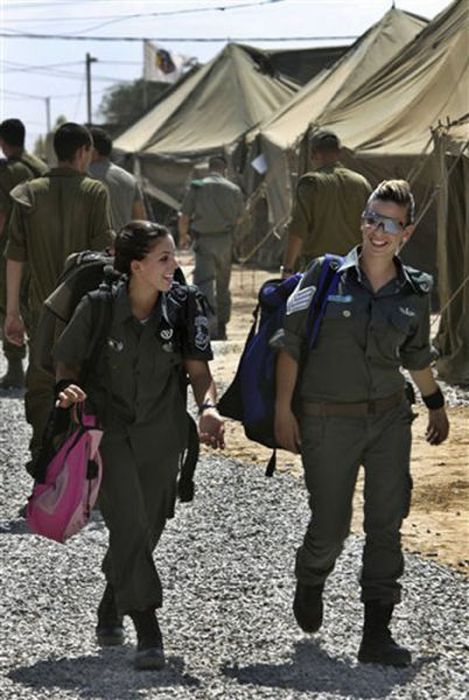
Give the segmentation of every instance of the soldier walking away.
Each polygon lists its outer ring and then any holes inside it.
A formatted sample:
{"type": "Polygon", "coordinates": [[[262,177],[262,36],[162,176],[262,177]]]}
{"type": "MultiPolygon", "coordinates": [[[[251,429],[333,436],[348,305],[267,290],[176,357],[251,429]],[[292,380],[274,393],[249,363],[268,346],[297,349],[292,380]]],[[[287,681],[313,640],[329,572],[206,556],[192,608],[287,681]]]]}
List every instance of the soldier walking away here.
{"type": "Polygon", "coordinates": [[[338,137],[331,131],[318,131],[310,137],[311,164],[314,169],[302,176],[298,182],[292,218],[289,226],[287,243],[280,272],[285,278],[293,273],[298,265],[302,271],[312,259],[328,252],[343,255],[355,245],[359,243],[359,225],[361,213],[371,192],[371,187],[365,177],[343,166],[340,160],[341,147],[338,137]]]}
{"type": "Polygon", "coordinates": [[[414,417],[404,392],[405,379],[399,368],[406,367],[417,386],[428,409],[427,442],[437,446],[447,438],[449,430],[443,395],[432,375],[429,331],[431,276],[402,264],[398,252],[414,232],[414,200],[406,180],[383,181],[371,194],[361,218],[362,244],[351,250],[339,268],[340,279],[337,293],[329,298],[317,343],[305,358],[302,353],[309,307],[318,281],[322,259],[314,259],[297,289],[289,299],[277,367],[276,435],[279,443],[292,452],[301,452],[312,516],[296,559],[296,589],[293,609],[298,624],[306,632],[316,632],[322,624],[324,585],[349,533],[352,511],[352,498],[360,465],[364,467],[364,518],[365,542],[360,579],[364,616],[363,636],[358,655],[359,661],[401,666],[411,663],[411,653],[393,640],[389,626],[394,607],[401,600],[401,586],[398,581],[404,570],[400,527],[410,508],[412,482],[410,472],[411,423],[414,417]],[[293,413],[292,402],[301,356],[304,360],[298,386],[298,405],[293,413]]]}
{"type": "MultiPolygon", "coordinates": [[[[0,311],[2,327],[4,322],[6,302],[6,264],[4,253],[8,236],[8,226],[12,208],[12,200],[9,193],[16,185],[44,174],[47,170],[47,166],[38,158],[29,153],[24,149],[25,137],[25,126],[19,119],[11,118],[3,121],[0,125],[0,147],[7,159],[0,161],[0,311]]],[[[26,354],[26,346],[19,347],[9,342],[4,337],[3,342],[3,350],[7,363],[7,372],[0,380],[1,389],[21,388],[24,384],[23,360],[26,354]]],[[[28,274],[25,270],[20,294],[23,315],[27,317],[27,306],[28,274]]]]}
{"type": "Polygon", "coordinates": [[[33,431],[30,448],[33,461],[41,446],[43,432],[53,405],[53,383],[48,374],[34,363],[35,334],[43,302],[52,291],[69,255],[85,249],[102,250],[111,245],[113,240],[110,218],[108,192],[103,184],[85,175],[91,159],[92,140],[89,131],[83,126],[73,123],[65,123],[54,134],[54,148],[59,164],[42,177],[19,185],[12,190],[13,207],[10,219],[8,244],[6,248],[7,268],[7,305],[4,332],[7,340],[19,347],[24,345],[25,327],[20,308],[20,289],[24,263],[28,264],[31,276],[28,301],[29,325],[28,329],[30,358],[26,379],[25,407],[27,421],[31,424],[33,431]]]}
{"type": "Polygon", "coordinates": [[[177,479],[181,457],[187,443],[186,397],[181,378],[189,378],[199,410],[200,440],[213,447],[224,447],[224,425],[216,409],[216,390],[208,365],[212,356],[202,296],[196,288],[174,283],[174,274],[177,267],[174,241],[166,228],[156,223],[134,220],[118,233],[115,245],[115,269],[124,274],[106,301],[111,304],[109,338],[84,378],[81,369],[89,358],[93,327],[92,298],[85,296],[56,344],[58,406],[65,408],[88,397],[102,422],[104,433],[100,449],[104,465],[99,505],[110,534],[109,547],[102,565],[107,585],[98,610],[97,639],[102,646],[123,644],[122,615],[129,615],[136,629],[138,644],[134,662],[137,669],[159,670],[164,666],[163,639],[155,611],[162,606],[162,586],[152,556],[168,519],[174,515],[177,479]]]}
{"type": "Polygon", "coordinates": [[[146,213],[142,193],[136,178],[126,170],[111,162],[110,158],[112,151],[112,141],[110,137],[101,127],[91,127],[90,131],[93,141],[92,159],[88,171],[90,176],[103,182],[106,186],[110,195],[111,218],[114,230],[118,231],[122,228],[131,220],[146,220],[146,213]]]}
{"type": "Polygon", "coordinates": [[[226,178],[226,160],[218,155],[209,159],[209,173],[206,178],[193,180],[182,204],[179,219],[179,245],[183,249],[188,247],[190,241],[189,230],[194,243],[195,263],[193,281],[205,295],[215,314],[209,321],[211,338],[215,340],[226,340],[226,329],[231,313],[231,297],[229,288],[231,275],[233,235],[241,219],[244,207],[243,198],[240,188],[226,178]]]}

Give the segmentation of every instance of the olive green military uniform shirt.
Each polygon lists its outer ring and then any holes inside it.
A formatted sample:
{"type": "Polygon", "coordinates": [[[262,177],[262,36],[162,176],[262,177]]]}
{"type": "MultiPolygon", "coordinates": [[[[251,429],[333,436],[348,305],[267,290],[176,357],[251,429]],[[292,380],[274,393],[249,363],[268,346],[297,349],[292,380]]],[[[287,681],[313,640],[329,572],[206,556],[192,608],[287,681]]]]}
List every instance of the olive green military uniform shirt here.
{"type": "Polygon", "coordinates": [[[87,249],[102,250],[111,245],[113,240],[110,217],[108,193],[104,185],[69,168],[54,168],[45,176],[18,186],[10,193],[14,201],[9,230],[9,239],[5,254],[8,259],[29,263],[31,275],[30,294],[29,301],[32,310],[37,311],[46,297],[53,291],[66,259],[72,253],[87,249]]]}
{"type": "MultiPolygon", "coordinates": [[[[200,294],[195,288],[175,285],[169,294],[160,294],[151,316],[142,324],[132,314],[125,281],[120,282],[115,291],[111,324],[106,343],[106,350],[101,353],[86,382],[86,390],[98,409],[106,424],[106,417],[111,421],[110,428],[124,431],[141,426],[151,426],[145,440],[168,447],[173,440],[179,445],[185,413],[185,402],[182,395],[180,379],[180,368],[183,359],[197,359],[206,361],[212,359],[207,320],[200,294]],[[112,411],[105,411],[108,400],[112,401],[112,411]]],[[[57,342],[54,354],[55,360],[69,366],[83,366],[90,356],[90,339],[93,333],[93,316],[90,299],[86,296],[80,303],[74,315],[57,342]]]]}
{"type": "Polygon", "coordinates": [[[362,175],[344,167],[341,163],[337,162],[301,176],[297,186],[295,206],[289,228],[290,233],[302,239],[302,255],[309,260],[329,252],[342,255],[360,242],[360,218],[371,191],[371,186],[362,175]]]}
{"type": "Polygon", "coordinates": [[[45,174],[48,168],[41,160],[25,151],[20,158],[16,157],[11,157],[6,160],[0,161],[0,212],[8,218],[11,212],[13,202],[10,196],[11,190],[20,183],[27,181],[45,174]]]}
{"type": "Polygon", "coordinates": [[[233,231],[238,220],[242,215],[244,206],[242,193],[239,187],[225,178],[221,174],[211,173],[206,177],[200,180],[193,180],[182,204],[181,212],[192,219],[192,226],[195,231],[201,234],[207,234],[229,232],[233,231]]]}
{"type": "Polygon", "coordinates": [[[309,402],[364,402],[387,397],[403,389],[406,380],[399,370],[401,366],[410,370],[420,370],[429,365],[432,360],[429,337],[431,276],[402,264],[399,258],[394,258],[399,272],[396,277],[375,293],[359,265],[359,246],[346,256],[339,270],[340,280],[336,294],[329,296],[325,313],[314,348],[308,352],[305,364],[302,360],[308,312],[319,278],[321,259],[315,259],[288,301],[283,333],[273,343],[283,348],[304,367],[301,377],[300,397],[309,402]]]}

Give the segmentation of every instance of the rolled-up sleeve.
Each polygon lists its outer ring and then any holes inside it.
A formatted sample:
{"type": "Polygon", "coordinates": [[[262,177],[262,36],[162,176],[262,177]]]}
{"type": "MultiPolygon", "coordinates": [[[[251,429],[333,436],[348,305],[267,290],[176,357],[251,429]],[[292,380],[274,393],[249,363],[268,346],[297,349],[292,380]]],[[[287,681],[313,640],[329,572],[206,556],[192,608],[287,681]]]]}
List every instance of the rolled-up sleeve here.
{"type": "Polygon", "coordinates": [[[209,332],[207,314],[206,316],[204,299],[199,291],[193,287],[188,287],[185,308],[182,344],[182,356],[186,359],[191,359],[207,361],[213,359],[213,354],[211,349],[209,332]]]}
{"type": "Polygon", "coordinates": [[[295,361],[300,362],[306,336],[309,311],[315,293],[320,270],[320,259],[315,259],[288,299],[286,307],[286,313],[283,326],[271,339],[270,344],[274,349],[284,349],[295,361]]]}
{"type": "Polygon", "coordinates": [[[301,179],[298,184],[296,192],[296,198],[292,216],[289,226],[289,233],[302,239],[306,238],[313,229],[314,225],[312,206],[312,200],[314,187],[314,183],[309,180],[305,180],[301,179]]]}
{"type": "Polygon", "coordinates": [[[27,254],[26,237],[23,206],[14,203],[8,227],[8,239],[5,250],[4,256],[8,259],[20,262],[25,262],[28,258],[27,254]]]}
{"type": "Polygon", "coordinates": [[[181,208],[181,213],[189,217],[193,215],[195,208],[195,189],[191,186],[186,193],[183,200],[181,208]]]}
{"type": "Polygon", "coordinates": [[[418,320],[413,333],[407,339],[400,349],[400,354],[402,366],[406,369],[411,370],[421,370],[428,366],[433,360],[430,344],[430,295],[428,294],[420,298],[420,308],[417,316],[418,320]]]}

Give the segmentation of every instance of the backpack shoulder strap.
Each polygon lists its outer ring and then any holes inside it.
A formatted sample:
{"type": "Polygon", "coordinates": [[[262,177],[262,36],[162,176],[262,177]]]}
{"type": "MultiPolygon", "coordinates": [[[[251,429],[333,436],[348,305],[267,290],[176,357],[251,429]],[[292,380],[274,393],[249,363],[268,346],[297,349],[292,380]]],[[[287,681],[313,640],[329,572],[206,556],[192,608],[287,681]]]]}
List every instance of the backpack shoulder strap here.
{"type": "Polygon", "coordinates": [[[91,308],[91,315],[93,332],[90,341],[90,346],[91,350],[89,356],[88,364],[92,364],[100,351],[103,342],[109,331],[112,319],[112,307],[113,295],[111,287],[107,288],[103,286],[99,289],[87,294],[87,298],[89,299],[91,308]]]}
{"type": "Polygon", "coordinates": [[[312,349],[316,341],[322,320],[324,316],[327,304],[328,296],[336,290],[339,279],[339,270],[343,260],[342,256],[326,254],[322,263],[318,281],[317,288],[311,303],[308,315],[307,327],[308,331],[307,342],[308,349],[312,349]]]}

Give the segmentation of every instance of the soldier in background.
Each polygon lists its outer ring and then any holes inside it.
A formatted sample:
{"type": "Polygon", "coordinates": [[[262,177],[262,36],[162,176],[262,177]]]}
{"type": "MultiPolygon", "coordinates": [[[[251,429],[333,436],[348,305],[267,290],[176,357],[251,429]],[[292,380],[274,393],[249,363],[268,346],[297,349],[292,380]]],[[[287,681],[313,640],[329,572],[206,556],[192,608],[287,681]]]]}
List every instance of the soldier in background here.
{"type": "Polygon", "coordinates": [[[26,378],[25,404],[27,421],[32,425],[33,433],[30,447],[33,461],[41,446],[43,433],[53,404],[54,388],[49,375],[34,363],[35,333],[44,300],[50,295],[69,255],[87,249],[99,251],[112,245],[113,237],[111,225],[108,192],[103,184],[86,176],[91,159],[92,141],[89,131],[79,124],[65,123],[54,133],[54,147],[59,165],[42,177],[15,187],[11,193],[14,202],[9,227],[9,236],[5,254],[7,259],[7,307],[4,333],[7,339],[19,347],[24,346],[25,328],[20,309],[20,290],[23,267],[27,262],[31,275],[29,294],[29,327],[30,361],[26,378]]]}
{"type": "MultiPolygon", "coordinates": [[[[16,185],[44,174],[47,170],[47,166],[39,159],[25,151],[24,147],[25,137],[25,126],[19,119],[11,118],[3,121],[0,125],[0,146],[5,156],[5,160],[0,161],[0,312],[3,326],[6,302],[6,262],[3,254],[5,249],[8,235],[8,225],[13,203],[9,193],[16,185]]],[[[24,385],[23,359],[26,353],[26,346],[18,347],[3,338],[3,351],[7,361],[7,371],[0,381],[1,389],[20,388],[24,385]]],[[[27,302],[28,273],[23,276],[23,284],[21,292],[21,302],[24,308],[27,302]]],[[[23,309],[23,315],[26,315],[26,308],[23,309]]]]}
{"type": "Polygon", "coordinates": [[[103,182],[108,189],[110,200],[112,225],[116,232],[120,230],[131,220],[143,220],[147,218],[141,190],[136,179],[131,173],[111,162],[110,158],[112,150],[112,141],[109,135],[100,127],[92,127],[90,131],[93,141],[92,159],[88,171],[90,176],[103,182]]]}
{"type": "Polygon", "coordinates": [[[195,266],[193,281],[205,295],[214,312],[214,316],[210,321],[210,333],[212,340],[226,340],[226,326],[230,318],[231,310],[231,297],[229,289],[231,273],[233,237],[234,232],[241,219],[244,208],[243,196],[240,188],[225,177],[226,169],[226,160],[218,155],[209,159],[209,174],[205,178],[192,181],[181,208],[179,220],[179,246],[183,249],[188,247],[190,241],[189,230],[191,226],[191,235],[194,240],[195,266]]]}
{"type": "Polygon", "coordinates": [[[299,268],[304,269],[311,259],[327,253],[344,254],[360,241],[359,234],[359,224],[361,215],[371,191],[370,184],[362,175],[343,166],[340,162],[340,143],[338,138],[333,132],[324,130],[314,133],[310,140],[311,163],[313,170],[302,176],[298,182],[292,219],[289,226],[288,239],[281,269],[282,276],[287,277],[295,271],[299,257],[299,268]]]}

